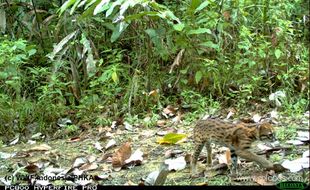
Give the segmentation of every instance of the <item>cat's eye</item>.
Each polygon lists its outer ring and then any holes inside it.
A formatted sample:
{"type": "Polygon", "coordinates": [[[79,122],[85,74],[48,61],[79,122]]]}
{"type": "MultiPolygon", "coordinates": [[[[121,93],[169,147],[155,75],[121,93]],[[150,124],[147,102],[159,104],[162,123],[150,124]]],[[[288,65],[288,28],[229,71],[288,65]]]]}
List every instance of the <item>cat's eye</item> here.
{"type": "Polygon", "coordinates": [[[268,137],[267,135],[268,139],[275,141],[276,139],[274,133],[273,134],[272,132],[268,133],[268,137]]]}

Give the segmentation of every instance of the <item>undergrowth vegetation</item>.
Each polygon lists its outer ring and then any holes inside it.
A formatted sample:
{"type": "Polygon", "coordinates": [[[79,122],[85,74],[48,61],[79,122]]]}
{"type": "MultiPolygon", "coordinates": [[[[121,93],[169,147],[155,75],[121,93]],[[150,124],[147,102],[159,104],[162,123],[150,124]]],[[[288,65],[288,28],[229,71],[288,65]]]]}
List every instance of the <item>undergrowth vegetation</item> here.
{"type": "Polygon", "coordinates": [[[107,1],[74,0],[45,2],[41,1],[26,1],[15,0],[0,4],[0,28],[5,35],[0,38],[0,132],[5,141],[11,138],[17,130],[21,133],[29,130],[31,124],[37,123],[33,130],[43,132],[52,131],[60,117],[68,117],[80,124],[89,122],[95,125],[107,125],[120,118],[135,119],[151,118],[145,125],[152,125],[163,108],[169,105],[177,106],[188,114],[186,118],[189,122],[206,113],[213,115],[222,108],[235,107],[241,112],[247,109],[257,109],[257,104],[262,105],[267,109],[275,104],[268,99],[271,93],[282,92],[286,95],[279,109],[289,114],[300,114],[309,109],[309,25],[309,3],[304,0],[288,1],[263,0],[257,1],[192,0],[178,1],[150,1],[146,0],[128,1],[123,0],[107,1]]]}

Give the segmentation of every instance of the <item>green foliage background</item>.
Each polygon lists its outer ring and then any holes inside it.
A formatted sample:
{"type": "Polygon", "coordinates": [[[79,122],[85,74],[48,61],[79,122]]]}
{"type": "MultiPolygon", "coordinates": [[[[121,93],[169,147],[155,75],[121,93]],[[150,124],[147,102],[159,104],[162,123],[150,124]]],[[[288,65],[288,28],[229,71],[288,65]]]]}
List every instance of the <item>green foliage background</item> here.
{"type": "Polygon", "coordinates": [[[0,122],[1,136],[11,137],[16,130],[22,132],[27,131],[27,125],[35,122],[39,123],[35,131],[52,130],[58,117],[70,117],[80,123],[89,122],[99,125],[105,125],[120,117],[143,117],[150,114],[158,114],[167,105],[175,105],[197,115],[224,107],[253,108],[258,104],[264,104],[268,109],[268,96],[277,91],[283,91],[287,95],[282,109],[294,112],[303,112],[309,108],[308,98],[309,92],[309,3],[305,0],[288,1],[268,0],[238,0],[234,1],[224,0],[219,1],[213,0],[156,1],[138,0],[84,0],[50,1],[44,4],[40,1],[29,0],[2,1],[0,9],[0,24],[2,31],[0,54],[0,122]],[[74,114],[68,114],[68,110],[74,110],[74,114]]]}

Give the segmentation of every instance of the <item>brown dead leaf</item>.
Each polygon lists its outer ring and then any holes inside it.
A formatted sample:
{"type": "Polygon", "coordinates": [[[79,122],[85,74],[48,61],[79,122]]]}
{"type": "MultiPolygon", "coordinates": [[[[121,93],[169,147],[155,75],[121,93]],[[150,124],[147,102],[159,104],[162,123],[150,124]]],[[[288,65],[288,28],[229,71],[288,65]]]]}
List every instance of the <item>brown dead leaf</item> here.
{"type": "Polygon", "coordinates": [[[74,137],[66,141],[70,143],[71,142],[77,142],[81,140],[80,137],[74,137]]]}
{"type": "Polygon", "coordinates": [[[111,153],[107,153],[105,154],[99,158],[98,157],[97,162],[103,162],[107,160],[107,159],[112,157],[114,155],[111,153]]]}
{"type": "Polygon", "coordinates": [[[218,157],[219,163],[221,164],[223,163],[229,165],[231,164],[231,154],[229,149],[226,149],[222,155],[221,153],[218,157]]]}
{"type": "Polygon", "coordinates": [[[130,181],[128,181],[123,185],[128,186],[134,186],[138,185],[133,182],[129,180],[130,181]]]}
{"type": "Polygon", "coordinates": [[[262,173],[260,173],[254,174],[253,178],[253,182],[254,181],[258,184],[264,186],[269,185],[273,185],[275,184],[270,181],[268,181],[268,173],[264,172],[262,173]]]}
{"type": "Polygon", "coordinates": [[[25,167],[25,168],[28,173],[37,173],[39,171],[39,167],[36,165],[32,163],[28,165],[25,167]]]}
{"type": "Polygon", "coordinates": [[[172,116],[175,115],[175,114],[178,109],[179,108],[176,108],[170,105],[168,105],[165,109],[164,107],[163,113],[166,115],[172,116]]]}
{"type": "Polygon", "coordinates": [[[169,158],[174,157],[177,155],[181,154],[184,152],[181,150],[167,150],[165,153],[165,158],[169,158]]]}
{"type": "Polygon", "coordinates": [[[157,126],[160,127],[164,127],[166,125],[167,121],[165,120],[158,120],[157,122],[157,126]]]}
{"type": "Polygon", "coordinates": [[[111,179],[112,178],[111,174],[105,172],[103,173],[102,173],[98,175],[96,175],[94,176],[95,180],[99,181],[100,180],[111,179]]]}
{"type": "Polygon", "coordinates": [[[83,171],[87,171],[94,170],[98,168],[98,165],[95,163],[85,163],[87,164],[83,164],[79,169],[83,171]]]}
{"type": "Polygon", "coordinates": [[[85,158],[83,157],[77,157],[74,162],[72,166],[74,167],[72,168],[79,167],[82,165],[83,165],[89,161],[85,158]]]}
{"type": "Polygon", "coordinates": [[[131,143],[129,142],[127,142],[121,146],[113,155],[112,160],[112,164],[113,168],[117,168],[121,167],[125,164],[125,160],[127,160],[131,155],[131,143]]]}
{"type": "Polygon", "coordinates": [[[108,129],[102,126],[99,126],[97,127],[98,131],[98,135],[100,135],[108,130],[105,129],[108,129]]]}
{"type": "Polygon", "coordinates": [[[158,97],[158,95],[159,89],[155,89],[157,90],[153,90],[148,93],[148,96],[154,97],[158,97]]]}
{"type": "Polygon", "coordinates": [[[19,152],[13,157],[16,158],[23,158],[30,157],[33,155],[27,152],[19,152]]]}
{"type": "Polygon", "coordinates": [[[228,109],[229,113],[227,114],[226,119],[228,119],[232,116],[237,112],[235,108],[232,108],[228,109]]]}
{"type": "Polygon", "coordinates": [[[80,124],[82,125],[80,126],[83,130],[87,130],[91,128],[91,127],[90,123],[82,123],[84,124],[80,124]]]}
{"type": "Polygon", "coordinates": [[[208,186],[208,183],[207,182],[204,182],[196,184],[196,186],[208,186]]]}
{"type": "Polygon", "coordinates": [[[181,112],[178,111],[177,113],[177,117],[176,115],[172,120],[173,123],[176,124],[180,123],[181,121],[181,116],[182,118],[181,112]]]}
{"type": "Polygon", "coordinates": [[[223,16],[227,22],[230,18],[230,12],[228,11],[224,11],[223,14],[223,16]]]}
{"type": "Polygon", "coordinates": [[[180,50],[180,51],[175,58],[173,64],[171,65],[169,73],[173,73],[172,72],[174,68],[175,67],[179,66],[181,62],[181,60],[183,56],[185,49],[184,49],[180,50]]]}
{"type": "Polygon", "coordinates": [[[29,149],[29,151],[46,151],[51,150],[51,147],[46,144],[40,144],[42,145],[35,146],[29,149]]]}
{"type": "Polygon", "coordinates": [[[95,162],[96,160],[96,156],[92,155],[90,155],[85,158],[87,159],[89,163],[95,162]]]}

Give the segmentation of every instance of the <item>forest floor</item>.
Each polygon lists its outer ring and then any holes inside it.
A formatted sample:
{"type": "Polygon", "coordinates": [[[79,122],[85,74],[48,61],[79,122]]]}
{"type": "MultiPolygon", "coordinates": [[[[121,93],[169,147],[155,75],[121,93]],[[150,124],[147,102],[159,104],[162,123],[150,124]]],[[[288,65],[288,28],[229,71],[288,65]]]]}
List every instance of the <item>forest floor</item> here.
{"type": "MultiPolygon", "coordinates": [[[[0,184],[4,185],[17,184],[24,184],[83,185],[91,184],[108,185],[145,185],[149,182],[156,179],[156,175],[147,176],[151,173],[158,170],[165,161],[171,159],[169,167],[173,168],[169,173],[164,185],[275,185],[282,181],[301,181],[309,184],[309,168],[304,168],[305,160],[299,162],[301,158],[309,157],[309,112],[296,117],[279,116],[275,124],[277,136],[280,140],[276,148],[262,142],[254,142],[253,152],[259,153],[275,163],[289,162],[291,167],[287,172],[278,173],[263,170],[255,163],[239,159],[238,178],[229,177],[229,166],[231,162],[226,149],[217,145],[213,147],[213,167],[207,167],[205,162],[206,150],[204,149],[199,158],[198,169],[201,173],[201,177],[195,178],[190,178],[190,160],[193,153],[192,133],[193,123],[183,121],[180,115],[172,114],[164,120],[159,120],[156,126],[147,127],[140,124],[130,124],[123,122],[115,122],[110,126],[100,126],[94,127],[83,123],[83,130],[73,137],[48,139],[43,134],[38,134],[29,138],[28,142],[21,142],[15,139],[8,145],[2,145],[0,153],[0,184]],[[169,133],[185,134],[186,137],[174,142],[162,137],[169,133]],[[85,175],[86,179],[72,179],[54,178],[69,175],[85,175]],[[33,174],[39,178],[26,181],[16,177],[28,177],[29,174],[33,174]],[[51,176],[47,181],[43,176],[51,176]],[[301,166],[305,169],[297,169],[301,166]],[[11,176],[15,176],[14,180],[11,176]]],[[[55,137],[60,132],[55,131],[55,137]]],[[[252,118],[256,120],[257,115],[252,118]]]]}

